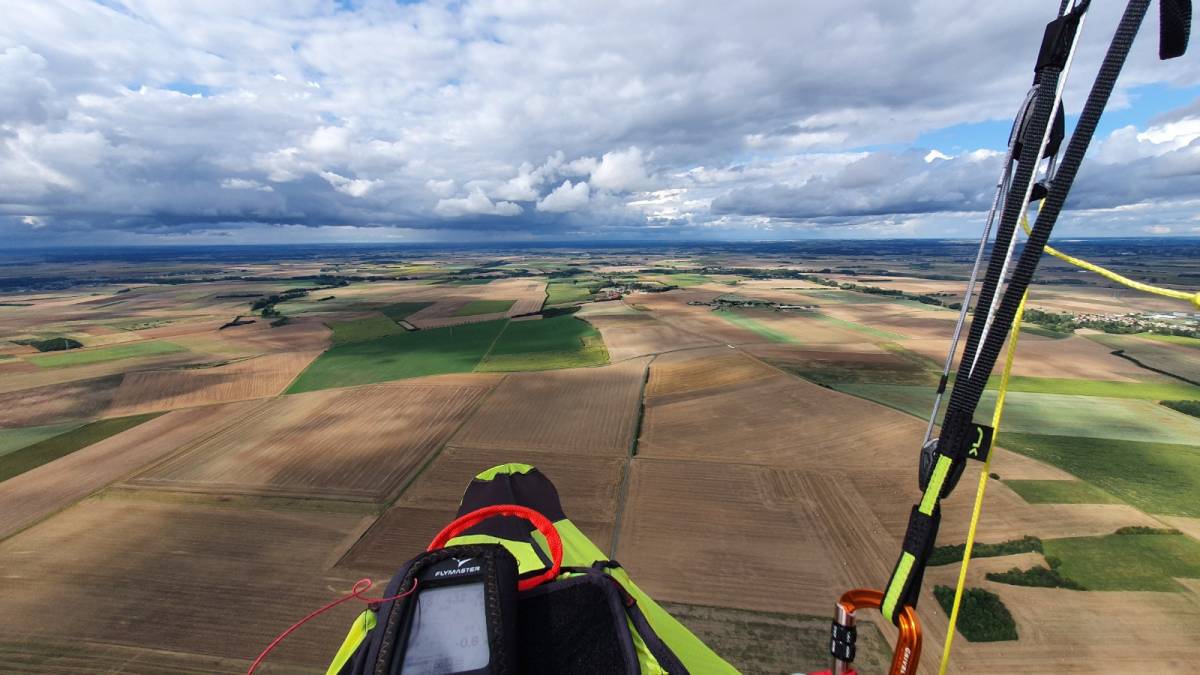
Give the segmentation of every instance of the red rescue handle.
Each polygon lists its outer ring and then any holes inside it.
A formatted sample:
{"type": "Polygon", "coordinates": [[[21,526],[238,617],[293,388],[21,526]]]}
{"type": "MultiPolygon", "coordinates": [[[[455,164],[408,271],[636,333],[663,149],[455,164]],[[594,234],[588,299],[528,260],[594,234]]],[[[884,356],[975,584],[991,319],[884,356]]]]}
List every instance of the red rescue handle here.
{"type": "Polygon", "coordinates": [[[518,584],[518,591],[527,591],[555,578],[559,575],[563,556],[562,540],[553,523],[545,516],[536,510],[513,504],[504,504],[484,507],[461,516],[442,529],[430,544],[426,551],[433,551],[444,547],[447,542],[489,518],[500,516],[513,516],[523,518],[535,526],[545,537],[549,547],[552,563],[549,569],[536,576],[520,580],[518,584]]]}

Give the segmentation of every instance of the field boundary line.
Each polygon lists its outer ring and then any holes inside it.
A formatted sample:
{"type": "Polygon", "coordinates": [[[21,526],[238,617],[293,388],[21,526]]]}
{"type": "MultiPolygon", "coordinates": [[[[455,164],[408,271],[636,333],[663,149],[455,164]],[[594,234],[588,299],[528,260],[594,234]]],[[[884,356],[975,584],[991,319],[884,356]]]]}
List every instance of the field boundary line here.
{"type": "MultiPolygon", "coordinates": [[[[331,570],[342,564],[348,555],[376,526],[383,515],[393,507],[403,495],[428,469],[441,455],[465,425],[473,419],[483,405],[510,375],[504,374],[494,385],[485,391],[476,403],[464,416],[463,420],[446,436],[446,440],[433,450],[422,464],[414,471],[409,479],[401,484],[377,509],[370,523],[346,547],[329,568],[331,570]]],[[[335,558],[331,554],[330,559],[335,558]]]]}
{"type": "Polygon", "coordinates": [[[512,322],[512,318],[506,318],[505,324],[497,334],[489,345],[487,349],[481,356],[477,362],[472,368],[471,372],[479,372],[478,367],[484,363],[494,349],[495,345],[506,331],[509,326],[512,322]]]}
{"type": "Polygon", "coordinates": [[[639,396],[638,412],[623,468],[622,478],[618,488],[617,501],[614,516],[613,532],[610,543],[609,558],[614,557],[616,553],[626,502],[633,458],[636,456],[646,407],[646,390],[652,364],[657,358],[659,354],[654,354],[647,362],[644,369],[639,396]]]}
{"type": "MultiPolygon", "coordinates": [[[[188,442],[183,447],[170,452],[167,456],[132,470],[54,510],[49,511],[30,521],[23,526],[6,534],[0,535],[0,542],[5,541],[26,531],[75,506],[131,479],[166,460],[189,450],[193,447],[193,443],[188,442]]],[[[227,428],[251,413],[256,412],[261,406],[236,417],[233,421],[200,440],[204,440],[223,431],[227,428]]],[[[160,417],[173,411],[168,411],[158,416],[160,417]]],[[[119,434],[108,438],[115,438],[119,434]]]]}

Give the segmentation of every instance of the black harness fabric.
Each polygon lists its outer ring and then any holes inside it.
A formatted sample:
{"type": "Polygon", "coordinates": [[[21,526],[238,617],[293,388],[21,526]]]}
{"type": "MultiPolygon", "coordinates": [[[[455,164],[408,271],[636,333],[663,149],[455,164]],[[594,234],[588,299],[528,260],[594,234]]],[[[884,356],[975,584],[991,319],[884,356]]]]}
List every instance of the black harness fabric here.
{"type": "Polygon", "coordinates": [[[1160,16],[1160,27],[1159,58],[1165,61],[1185,54],[1189,42],[1192,13],[1191,0],[1159,0],[1160,16]]]}
{"type": "Polygon", "coordinates": [[[624,604],[618,592],[603,574],[589,573],[552,582],[522,594],[518,602],[518,655],[519,671],[523,673],[559,673],[564,675],[637,674],[640,669],[635,649],[625,620],[624,604]]]}

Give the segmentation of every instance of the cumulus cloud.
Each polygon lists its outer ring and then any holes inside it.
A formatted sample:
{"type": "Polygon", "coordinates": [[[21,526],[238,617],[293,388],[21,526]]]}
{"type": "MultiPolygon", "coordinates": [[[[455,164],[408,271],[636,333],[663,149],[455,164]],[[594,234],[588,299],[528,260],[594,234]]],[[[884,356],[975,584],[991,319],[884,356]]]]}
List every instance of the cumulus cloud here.
{"type": "Polygon", "coordinates": [[[585,207],[589,201],[590,190],[588,183],[582,181],[573,185],[570,180],[566,180],[536,204],[537,211],[556,213],[575,211],[585,207]]]}
{"type": "MultiPolygon", "coordinates": [[[[115,230],[166,236],[207,230],[297,233],[287,227],[398,228],[436,232],[524,227],[530,233],[632,234],[693,226],[713,233],[767,235],[794,228],[862,228],[861,233],[948,232],[949,215],[931,230],[935,216],[985,208],[1004,137],[917,148],[922,133],[1007,117],[1030,82],[1029,68],[1050,10],[1036,2],[985,3],[966,15],[951,1],[694,5],[690,3],[501,3],[485,0],[456,3],[211,3],[173,2],[38,3],[38,11],[10,11],[0,27],[0,235],[28,236],[24,217],[37,217],[45,232],[104,240],[115,230]]],[[[1200,103],[1106,135],[1068,207],[1093,210],[1179,202],[1196,193],[1196,138],[1200,133],[1200,103]]],[[[1200,83],[1200,61],[1156,62],[1152,38],[1137,41],[1115,103],[1136,110],[1138,85],[1193,87],[1200,83]]],[[[1121,7],[1096,3],[1066,98],[1076,109],[1121,7]]],[[[1166,208],[1105,216],[1133,233],[1156,218],[1183,217],[1166,208]]]]}
{"type": "Polygon", "coordinates": [[[433,210],[439,215],[450,218],[471,215],[513,216],[521,214],[523,210],[519,205],[506,201],[494,202],[485,195],[482,189],[477,187],[466,198],[454,198],[440,199],[433,210]]]}
{"type": "Polygon", "coordinates": [[[591,173],[590,184],[597,189],[617,192],[644,189],[649,183],[643,152],[635,146],[624,150],[605,153],[596,167],[591,173]]]}

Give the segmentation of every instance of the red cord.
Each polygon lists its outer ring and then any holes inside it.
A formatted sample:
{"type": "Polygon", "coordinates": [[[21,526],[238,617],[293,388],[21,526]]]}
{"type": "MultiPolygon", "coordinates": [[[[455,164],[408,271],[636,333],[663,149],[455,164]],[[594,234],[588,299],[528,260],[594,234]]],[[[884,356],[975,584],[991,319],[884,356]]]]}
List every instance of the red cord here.
{"type": "Polygon", "coordinates": [[[407,596],[414,592],[417,587],[417,580],[413,579],[413,587],[407,591],[390,597],[374,598],[363,597],[362,594],[373,586],[373,582],[367,577],[359,580],[354,584],[350,593],[312,612],[282,632],[261,652],[248,669],[247,675],[252,675],[265,659],[269,653],[294,631],[321,614],[351,599],[358,599],[370,605],[397,599],[407,596]]]}
{"type": "Polygon", "coordinates": [[[551,567],[537,576],[518,580],[518,591],[526,591],[536,587],[543,583],[556,579],[560,572],[563,556],[563,547],[561,538],[555,526],[546,516],[531,508],[512,504],[498,504],[484,507],[460,516],[438,533],[426,550],[433,551],[444,547],[449,541],[483,521],[496,516],[515,516],[527,520],[541,532],[547,541],[551,557],[551,567]]]}

